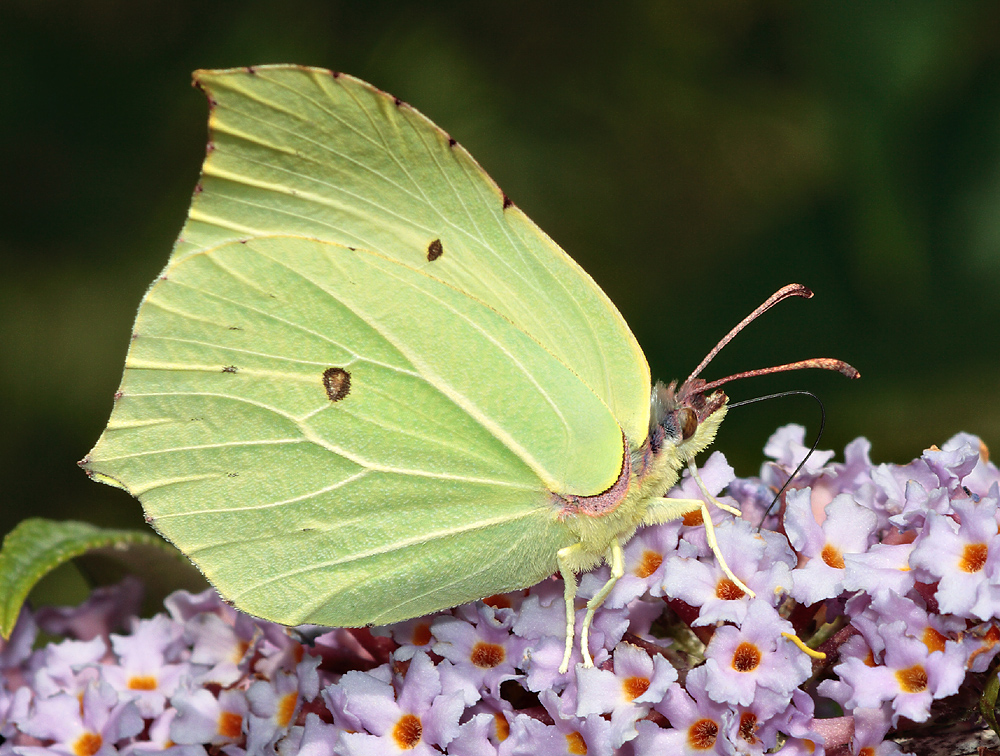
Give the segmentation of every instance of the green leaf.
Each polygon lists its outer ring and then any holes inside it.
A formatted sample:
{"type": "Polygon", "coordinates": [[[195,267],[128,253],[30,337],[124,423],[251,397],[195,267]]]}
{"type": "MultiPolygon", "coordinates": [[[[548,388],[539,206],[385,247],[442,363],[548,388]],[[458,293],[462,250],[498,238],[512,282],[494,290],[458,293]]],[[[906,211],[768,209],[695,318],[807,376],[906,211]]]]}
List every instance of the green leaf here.
{"type": "Polygon", "coordinates": [[[1000,667],[994,667],[987,680],[980,702],[980,709],[984,718],[996,734],[1000,737],[1000,728],[996,716],[996,703],[998,695],[1000,691],[1000,677],[997,676],[1000,671],[1000,667]]]}
{"type": "Polygon", "coordinates": [[[73,558],[98,550],[106,549],[113,554],[124,557],[134,546],[153,547],[161,551],[177,552],[153,533],[136,530],[106,529],[76,521],[57,522],[40,518],[32,518],[23,521],[6,536],[0,549],[0,584],[7,587],[0,595],[0,634],[5,639],[9,638],[24,602],[32,589],[45,575],[73,558]]]}

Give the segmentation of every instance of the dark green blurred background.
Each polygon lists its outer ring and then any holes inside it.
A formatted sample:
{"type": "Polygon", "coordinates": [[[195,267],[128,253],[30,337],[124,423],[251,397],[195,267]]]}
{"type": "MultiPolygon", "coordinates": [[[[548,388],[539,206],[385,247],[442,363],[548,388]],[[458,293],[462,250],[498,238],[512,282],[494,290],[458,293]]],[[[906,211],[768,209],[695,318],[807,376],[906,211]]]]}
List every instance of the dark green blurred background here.
{"type": "MultiPolygon", "coordinates": [[[[359,75],[418,107],[467,147],[512,198],[586,268],[617,303],[646,351],[655,376],[683,378],[722,334],[779,285],[797,280],[816,290],[815,300],[785,303],[736,339],[704,377],[814,356],[840,356],[863,371],[860,382],[812,371],[732,385],[734,400],[784,388],[811,388],[825,399],[829,415],[824,447],[839,449],[856,434],[870,437],[878,461],[905,461],[963,429],[1000,442],[1000,299],[1000,4],[949,1],[911,2],[486,3],[130,0],[0,0],[0,458],[5,473],[0,533],[25,516],[75,517],[105,524],[139,524],[139,505],[120,491],[90,483],[75,464],[98,439],[119,380],[134,313],[145,287],[161,269],[184,218],[204,150],[206,103],[188,84],[191,69],[295,61],[359,75]]],[[[764,440],[779,425],[796,420],[817,428],[816,406],[799,397],[732,412],[717,443],[744,475],[757,470],[764,440]]]]}

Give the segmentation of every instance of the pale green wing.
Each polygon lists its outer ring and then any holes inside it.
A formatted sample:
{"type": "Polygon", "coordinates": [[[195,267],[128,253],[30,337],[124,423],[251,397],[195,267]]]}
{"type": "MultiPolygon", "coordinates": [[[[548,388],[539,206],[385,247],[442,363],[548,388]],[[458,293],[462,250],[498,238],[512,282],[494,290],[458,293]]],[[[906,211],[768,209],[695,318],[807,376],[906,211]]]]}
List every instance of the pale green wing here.
{"type": "Polygon", "coordinates": [[[623,439],[617,422],[603,402],[557,358],[488,306],[419,270],[374,253],[299,237],[268,237],[229,243],[175,260],[149,291],[140,310],[122,384],[108,427],[84,467],[139,496],[153,525],[194,560],[223,595],[248,612],[287,624],[310,623],[346,626],[395,621],[533,584],[556,570],[556,551],[575,540],[557,516],[559,504],[550,491],[567,491],[572,481],[589,491],[605,489],[620,473],[623,439]]]}
{"type": "Polygon", "coordinates": [[[566,364],[607,404],[634,445],[647,437],[650,388],[649,367],[631,332],[613,304],[588,275],[508,199],[468,153],[414,108],[352,77],[304,67],[268,66],[249,69],[196,72],[194,81],[207,92],[211,106],[209,150],[188,220],[171,258],[175,260],[226,241],[269,234],[305,235],[374,251],[412,267],[424,266],[430,274],[490,306],[566,364]]]}

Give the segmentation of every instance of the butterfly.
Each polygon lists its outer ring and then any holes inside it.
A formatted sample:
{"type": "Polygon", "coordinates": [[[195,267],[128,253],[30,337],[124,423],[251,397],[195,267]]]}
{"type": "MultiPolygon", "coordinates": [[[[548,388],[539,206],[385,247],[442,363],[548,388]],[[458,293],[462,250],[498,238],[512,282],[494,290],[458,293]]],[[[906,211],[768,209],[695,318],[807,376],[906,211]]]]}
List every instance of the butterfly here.
{"type": "MultiPolygon", "coordinates": [[[[297,65],[195,72],[195,84],[208,95],[210,142],[188,216],[165,269],[143,298],[109,425],[81,465],[93,478],[122,488],[140,499],[148,522],[194,562],[227,601],[253,615],[288,625],[360,626],[392,623],[530,585],[561,572],[567,613],[565,671],[574,649],[576,574],[607,562],[612,576],[590,602],[581,630],[582,660],[589,665],[588,632],[595,611],[623,572],[622,547],[638,528],[700,510],[717,558],[744,591],[716,549],[704,500],[664,498],[684,468],[711,443],[728,407],[720,382],[706,383],[697,370],[681,385],[652,384],[647,361],[619,311],[593,280],[513,203],[454,139],[405,102],[351,76],[297,65]]],[[[829,367],[849,374],[854,369],[833,359],[774,367],[829,367]]],[[[776,293],[753,316],[787,296],[812,295],[794,284],[776,293]]]]}

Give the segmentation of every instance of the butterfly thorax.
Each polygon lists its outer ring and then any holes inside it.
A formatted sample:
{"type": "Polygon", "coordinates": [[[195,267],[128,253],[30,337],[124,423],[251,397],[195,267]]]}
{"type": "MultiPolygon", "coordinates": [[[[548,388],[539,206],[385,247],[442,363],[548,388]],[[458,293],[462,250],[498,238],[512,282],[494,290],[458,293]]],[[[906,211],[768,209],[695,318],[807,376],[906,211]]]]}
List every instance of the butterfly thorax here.
{"type": "Polygon", "coordinates": [[[591,497],[560,497],[562,508],[557,514],[583,547],[578,570],[590,569],[603,559],[612,543],[625,544],[640,525],[653,524],[656,518],[650,518],[650,504],[663,497],[678,480],[682,467],[711,444],[727,409],[725,395],[719,391],[707,397],[685,386],[676,392],[674,383],[667,386],[659,383],[654,387],[651,399],[650,432],[641,444],[631,444],[627,438],[621,473],[615,484],[606,491],[591,497]]]}

